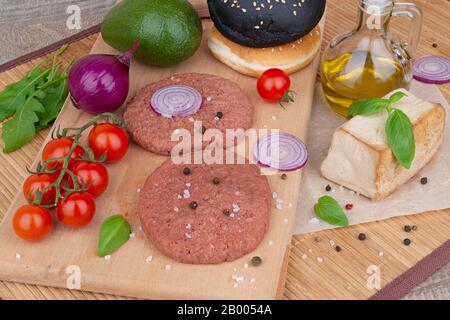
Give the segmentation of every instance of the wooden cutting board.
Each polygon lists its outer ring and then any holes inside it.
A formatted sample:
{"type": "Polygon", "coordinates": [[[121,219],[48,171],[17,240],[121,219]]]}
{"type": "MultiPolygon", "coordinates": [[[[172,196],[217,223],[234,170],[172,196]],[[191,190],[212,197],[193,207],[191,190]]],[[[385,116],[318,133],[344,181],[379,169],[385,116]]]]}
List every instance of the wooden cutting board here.
{"type": "MultiPolygon", "coordinates": [[[[160,254],[140,230],[136,207],[139,189],[148,175],[167,158],[148,153],[133,143],[125,159],[118,163],[107,167],[112,178],[107,192],[98,200],[96,217],[88,227],[80,230],[70,230],[58,223],[52,234],[42,242],[31,244],[21,240],[13,233],[11,226],[12,215],[25,201],[21,193],[16,196],[0,227],[0,280],[66,288],[72,271],[77,270],[81,272],[81,290],[99,292],[133,297],[171,299],[177,298],[238,299],[274,299],[283,293],[288,251],[297,203],[301,175],[300,171],[289,174],[287,180],[282,180],[279,175],[268,177],[271,187],[286,203],[283,210],[273,209],[269,231],[257,250],[236,261],[219,265],[201,266],[180,264],[160,254]],[[109,261],[96,256],[99,226],[106,216],[123,213],[131,223],[135,236],[116,252],[109,261]],[[260,267],[244,267],[255,254],[264,260],[260,267]],[[232,275],[243,276],[245,280],[236,287],[232,275]],[[150,263],[146,262],[148,256],[154,257],[150,263]]],[[[144,85],[176,73],[197,72],[216,74],[237,82],[250,97],[256,108],[254,128],[278,128],[302,138],[306,135],[318,62],[318,58],[306,68],[292,76],[293,85],[297,88],[296,102],[288,105],[286,109],[261,101],[255,90],[256,80],[237,73],[212,58],[207,50],[206,39],[212,23],[204,20],[205,33],[201,47],[193,57],[179,65],[164,69],[148,67],[133,61],[131,68],[131,85],[129,99],[144,85]]],[[[54,126],[69,127],[78,126],[86,122],[90,116],[76,109],[68,101],[54,126]]],[[[93,48],[91,53],[117,53],[99,38],[93,48]]]]}

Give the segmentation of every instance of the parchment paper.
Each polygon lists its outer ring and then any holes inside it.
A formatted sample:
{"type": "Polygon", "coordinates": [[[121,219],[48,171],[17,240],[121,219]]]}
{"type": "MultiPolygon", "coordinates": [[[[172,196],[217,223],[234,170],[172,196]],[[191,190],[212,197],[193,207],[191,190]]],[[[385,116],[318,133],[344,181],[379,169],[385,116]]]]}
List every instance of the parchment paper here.
{"type": "Polygon", "coordinates": [[[308,164],[304,169],[297,210],[296,225],[294,229],[294,234],[302,234],[327,229],[335,227],[315,218],[313,208],[318,198],[324,195],[331,195],[343,206],[348,203],[352,203],[355,207],[346,213],[351,225],[390,218],[395,216],[410,215],[430,211],[450,208],[450,112],[449,105],[437,86],[424,84],[414,81],[411,86],[410,91],[419,98],[429,101],[438,102],[446,108],[446,126],[443,145],[434,159],[420,172],[408,182],[387,198],[378,202],[374,202],[349,190],[327,180],[320,175],[320,166],[327,154],[333,133],[336,128],[345,122],[344,118],[336,114],[327,107],[319,84],[316,85],[315,95],[308,134],[307,142],[309,154],[308,164]],[[420,183],[421,177],[428,177],[428,184],[424,185],[420,183]],[[328,193],[325,189],[328,184],[332,187],[332,191],[328,193]]]}

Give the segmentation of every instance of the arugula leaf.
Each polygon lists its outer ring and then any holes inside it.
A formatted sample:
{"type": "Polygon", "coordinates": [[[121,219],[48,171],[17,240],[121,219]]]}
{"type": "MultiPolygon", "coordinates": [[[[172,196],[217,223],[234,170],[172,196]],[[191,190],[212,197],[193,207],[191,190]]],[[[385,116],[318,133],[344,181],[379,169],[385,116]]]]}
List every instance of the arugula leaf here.
{"type": "Polygon", "coordinates": [[[129,240],[131,231],[131,227],[127,220],[121,215],[115,215],[106,219],[102,224],[100,228],[99,242],[98,247],[98,256],[103,257],[110,254],[129,240]]]}
{"type": "Polygon", "coordinates": [[[348,111],[347,116],[350,119],[357,115],[362,115],[366,116],[374,114],[382,111],[386,109],[389,105],[389,100],[378,98],[374,98],[372,99],[368,99],[358,100],[352,103],[348,111]]]}
{"type": "MultiPolygon", "coordinates": [[[[4,123],[2,137],[5,143],[4,150],[5,153],[9,153],[18,149],[31,140],[36,135],[35,123],[39,122],[39,118],[37,114],[44,111],[44,108],[40,102],[35,98],[35,94],[33,94],[22,104],[11,119],[4,123]]],[[[39,94],[43,93],[41,90],[39,94]]]]}
{"type": "Polygon", "coordinates": [[[389,101],[391,104],[391,105],[397,102],[404,97],[407,96],[405,93],[401,92],[397,92],[395,93],[389,97],[389,101]]]}
{"type": "Polygon", "coordinates": [[[41,99],[40,102],[44,105],[45,110],[41,116],[40,114],[40,120],[39,125],[42,127],[47,127],[58,115],[67,97],[68,93],[68,85],[65,77],[54,87],[47,89],[47,93],[45,98],[41,99]]]}
{"type": "Polygon", "coordinates": [[[347,217],[342,208],[339,204],[333,197],[329,196],[322,196],[314,206],[314,210],[317,216],[322,220],[330,224],[338,226],[348,226],[349,222],[347,217]]]}
{"type": "Polygon", "coordinates": [[[33,69],[25,78],[20,80],[15,83],[6,86],[2,93],[0,93],[0,121],[1,121],[8,117],[13,115],[27,100],[29,96],[36,92],[36,86],[42,85],[46,80],[46,78],[51,70],[51,66],[43,71],[38,68],[33,69]]]}
{"type": "Polygon", "coordinates": [[[402,111],[398,109],[392,109],[388,117],[385,128],[388,142],[394,155],[401,165],[407,169],[410,169],[413,160],[415,156],[415,140],[412,123],[406,114],[402,111]]]}

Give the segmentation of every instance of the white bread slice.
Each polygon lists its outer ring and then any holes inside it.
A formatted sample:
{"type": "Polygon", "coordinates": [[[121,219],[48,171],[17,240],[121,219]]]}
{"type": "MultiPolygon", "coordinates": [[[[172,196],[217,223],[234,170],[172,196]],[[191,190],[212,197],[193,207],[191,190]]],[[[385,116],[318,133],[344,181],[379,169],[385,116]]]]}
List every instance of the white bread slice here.
{"type": "Polygon", "coordinates": [[[387,97],[399,90],[408,95],[393,105],[407,114],[413,125],[416,144],[416,151],[415,158],[410,169],[406,169],[397,162],[387,142],[385,131],[385,125],[388,113],[384,112],[370,116],[357,116],[345,123],[335,131],[328,154],[321,167],[322,175],[329,180],[355,191],[373,200],[381,200],[389,195],[419,172],[433,157],[437,152],[442,143],[445,125],[445,110],[440,104],[428,102],[419,99],[404,89],[400,89],[388,94],[387,97]]]}

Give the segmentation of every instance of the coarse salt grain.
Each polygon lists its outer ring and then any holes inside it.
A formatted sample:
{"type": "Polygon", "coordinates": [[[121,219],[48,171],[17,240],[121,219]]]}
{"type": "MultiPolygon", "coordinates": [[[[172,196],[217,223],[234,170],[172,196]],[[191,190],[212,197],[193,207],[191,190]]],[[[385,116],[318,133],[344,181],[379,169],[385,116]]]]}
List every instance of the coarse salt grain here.
{"type": "Polygon", "coordinates": [[[137,193],[140,193],[141,191],[141,189],[139,187],[137,190],[137,193]]]}
{"type": "Polygon", "coordinates": [[[250,266],[246,263],[244,265],[245,270],[246,269],[250,266]]]}
{"type": "Polygon", "coordinates": [[[306,253],[302,255],[302,259],[305,260],[308,258],[307,254],[306,253]]]}
{"type": "Polygon", "coordinates": [[[256,280],[257,279],[253,278],[250,280],[250,284],[251,282],[252,284],[256,282],[256,280]]]}
{"type": "Polygon", "coordinates": [[[166,272],[167,271],[171,270],[171,265],[166,265],[165,268],[166,272]]]}
{"type": "Polygon", "coordinates": [[[178,213],[180,210],[177,206],[176,208],[175,206],[174,211],[178,213]]]}
{"type": "Polygon", "coordinates": [[[187,233],[185,233],[185,237],[189,239],[193,238],[192,237],[191,234],[187,233]]]}
{"type": "Polygon", "coordinates": [[[288,205],[290,209],[291,207],[292,209],[293,205],[290,201],[288,205]]]}
{"type": "Polygon", "coordinates": [[[332,240],[329,241],[331,247],[334,247],[335,246],[335,242],[332,240]]]}
{"type": "Polygon", "coordinates": [[[135,238],[135,233],[133,232],[131,233],[130,233],[129,237],[131,238],[135,238]]]}
{"type": "Polygon", "coordinates": [[[314,225],[318,225],[320,224],[320,220],[314,217],[315,218],[313,218],[309,220],[309,224],[314,225]]]}
{"type": "Polygon", "coordinates": [[[192,225],[190,224],[186,224],[186,229],[191,229],[192,227],[192,225]]]}
{"type": "Polygon", "coordinates": [[[146,259],[146,263],[151,263],[153,259],[153,256],[148,256],[146,259]]]}
{"type": "Polygon", "coordinates": [[[269,246],[273,246],[274,242],[271,240],[269,240],[268,243],[269,246]]]}
{"type": "Polygon", "coordinates": [[[234,283],[233,286],[233,288],[237,288],[238,287],[238,283],[234,283]]]}
{"type": "Polygon", "coordinates": [[[189,182],[184,185],[189,188],[190,186],[191,188],[191,182],[190,184],[189,182]]]}
{"type": "Polygon", "coordinates": [[[320,263],[324,262],[323,261],[323,258],[321,257],[317,257],[317,261],[320,263]]]}
{"type": "Polygon", "coordinates": [[[283,209],[283,205],[281,203],[277,203],[276,206],[276,207],[278,210],[282,210],[283,209]]]}
{"type": "Polygon", "coordinates": [[[274,199],[278,198],[278,194],[275,192],[274,191],[272,195],[273,199],[274,199]]]}
{"type": "Polygon", "coordinates": [[[384,252],[380,251],[379,254],[380,257],[383,257],[384,256],[384,252]]]}
{"type": "Polygon", "coordinates": [[[18,260],[22,259],[21,258],[21,254],[20,253],[16,253],[15,258],[18,260]]]}
{"type": "Polygon", "coordinates": [[[104,257],[105,261],[110,261],[111,259],[111,255],[107,255],[104,257]]]}
{"type": "Polygon", "coordinates": [[[287,218],[284,218],[283,220],[286,225],[289,221],[287,218]]]}
{"type": "Polygon", "coordinates": [[[210,96],[208,96],[206,100],[209,102],[212,101],[212,97],[210,96]]]}

